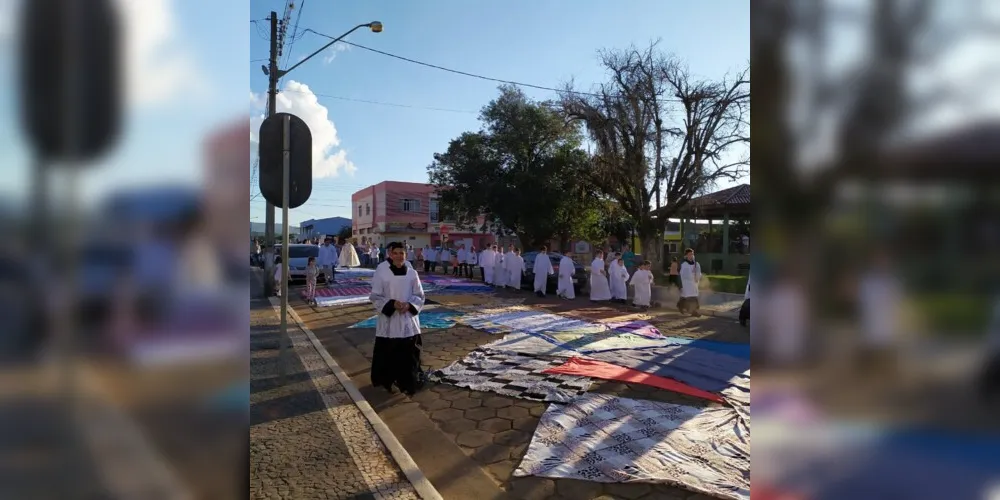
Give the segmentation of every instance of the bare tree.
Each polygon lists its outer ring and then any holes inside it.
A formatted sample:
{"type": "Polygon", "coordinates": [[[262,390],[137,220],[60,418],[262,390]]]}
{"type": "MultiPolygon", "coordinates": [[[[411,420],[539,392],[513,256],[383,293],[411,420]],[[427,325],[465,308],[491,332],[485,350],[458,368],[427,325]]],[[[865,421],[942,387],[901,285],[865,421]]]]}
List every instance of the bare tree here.
{"type": "Polygon", "coordinates": [[[563,110],[569,120],[582,122],[596,147],[594,181],[603,194],[615,201],[633,220],[645,254],[658,262],[662,257],[662,235],[668,219],[684,208],[692,198],[715,186],[720,180],[736,180],[749,172],[749,155],[733,160],[729,153],[749,144],[749,69],[733,77],[719,80],[700,80],[693,78],[678,60],[662,55],[655,42],[644,49],[613,50],[601,52],[601,62],[609,74],[609,80],[590,93],[574,92],[571,85],[562,97],[563,110]]]}

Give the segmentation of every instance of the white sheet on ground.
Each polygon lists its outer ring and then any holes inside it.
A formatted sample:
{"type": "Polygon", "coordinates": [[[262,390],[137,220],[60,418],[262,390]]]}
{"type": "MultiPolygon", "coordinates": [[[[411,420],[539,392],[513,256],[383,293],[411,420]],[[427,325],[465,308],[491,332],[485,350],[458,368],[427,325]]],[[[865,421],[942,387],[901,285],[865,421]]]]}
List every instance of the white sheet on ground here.
{"type": "Polygon", "coordinates": [[[701,408],[588,393],[565,405],[553,403],[542,417],[523,460],[513,476],[536,476],[552,478],[568,478],[601,482],[638,482],[674,484],[696,492],[727,499],[746,500],[750,499],[750,440],[748,427],[730,407],[701,408]]]}

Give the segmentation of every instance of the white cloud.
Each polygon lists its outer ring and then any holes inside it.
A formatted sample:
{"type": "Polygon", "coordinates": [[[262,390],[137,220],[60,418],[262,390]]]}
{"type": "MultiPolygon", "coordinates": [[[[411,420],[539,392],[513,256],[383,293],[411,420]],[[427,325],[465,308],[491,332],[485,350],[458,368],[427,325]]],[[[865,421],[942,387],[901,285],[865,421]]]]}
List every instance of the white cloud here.
{"type": "Polygon", "coordinates": [[[327,50],[327,54],[325,55],[323,60],[325,64],[329,64],[337,57],[338,53],[348,51],[350,50],[351,46],[341,42],[337,42],[331,47],[327,50]]]}
{"type": "MultiPolygon", "coordinates": [[[[335,124],[329,117],[328,109],[319,103],[316,96],[307,85],[290,79],[276,98],[276,111],[291,113],[301,118],[308,126],[312,134],[313,152],[313,178],[337,177],[342,172],[352,175],[358,168],[348,159],[346,150],[339,148],[340,142],[335,124]]],[[[257,133],[265,115],[259,112],[252,118],[251,129],[251,142],[257,143],[257,133]]],[[[251,103],[263,102],[263,97],[251,92],[251,103]]]]}
{"type": "MultiPolygon", "coordinates": [[[[127,92],[127,104],[142,107],[168,104],[178,98],[205,97],[208,90],[208,83],[201,77],[202,73],[195,60],[194,52],[184,41],[184,34],[179,31],[175,19],[174,0],[115,0],[119,10],[124,46],[123,61],[125,65],[125,84],[127,92]]],[[[20,17],[16,0],[0,0],[0,40],[7,40],[18,35],[18,27],[15,21],[20,17]]]]}
{"type": "Polygon", "coordinates": [[[124,24],[125,54],[129,103],[141,106],[165,104],[181,97],[187,98],[204,96],[207,90],[207,82],[200,77],[202,73],[195,61],[193,51],[182,42],[183,34],[179,32],[175,21],[173,0],[118,0],[124,24]]]}

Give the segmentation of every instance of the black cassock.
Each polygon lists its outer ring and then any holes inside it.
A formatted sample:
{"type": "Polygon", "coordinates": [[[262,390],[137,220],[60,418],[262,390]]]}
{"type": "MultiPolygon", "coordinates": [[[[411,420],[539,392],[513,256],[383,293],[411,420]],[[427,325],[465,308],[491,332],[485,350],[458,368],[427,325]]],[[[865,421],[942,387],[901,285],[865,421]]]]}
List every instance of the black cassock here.
{"type": "Polygon", "coordinates": [[[409,266],[395,267],[388,261],[378,266],[372,281],[372,300],[378,314],[371,372],[372,385],[392,391],[393,384],[403,392],[411,395],[423,387],[425,380],[420,361],[422,342],[417,317],[424,304],[424,294],[415,270],[409,266]],[[402,301],[410,304],[408,311],[400,312],[395,309],[395,301],[402,301]]]}

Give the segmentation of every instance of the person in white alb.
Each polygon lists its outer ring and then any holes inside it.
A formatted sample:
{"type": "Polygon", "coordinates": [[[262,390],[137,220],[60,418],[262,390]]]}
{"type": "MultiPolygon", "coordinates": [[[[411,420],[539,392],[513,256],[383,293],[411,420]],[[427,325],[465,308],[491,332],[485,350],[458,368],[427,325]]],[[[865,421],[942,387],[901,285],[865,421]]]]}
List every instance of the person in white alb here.
{"type": "Polygon", "coordinates": [[[548,248],[543,245],[535,259],[533,267],[534,281],[534,292],[539,297],[545,297],[547,289],[548,276],[553,275],[554,271],[548,253],[548,248]]]}
{"type": "Polygon", "coordinates": [[[605,270],[604,252],[599,250],[591,264],[590,269],[590,301],[597,302],[608,301],[612,298],[606,269],[605,270]]]}
{"type": "Polygon", "coordinates": [[[479,258],[479,264],[484,283],[488,285],[493,286],[495,282],[493,271],[493,264],[495,260],[494,250],[495,246],[491,246],[487,245],[481,252],[479,258]]]}
{"type": "Polygon", "coordinates": [[[407,249],[407,260],[410,264],[411,266],[415,266],[416,264],[416,255],[415,251],[412,246],[408,246],[407,249]]]}
{"type": "Polygon", "coordinates": [[[384,388],[391,393],[394,385],[405,394],[412,395],[424,385],[425,378],[421,370],[420,353],[422,344],[419,315],[423,308],[425,297],[419,277],[415,269],[406,263],[406,253],[401,243],[391,242],[388,248],[389,260],[378,265],[372,280],[371,301],[377,314],[375,338],[371,370],[372,386],[384,388]]]}
{"type": "Polygon", "coordinates": [[[627,282],[629,278],[629,274],[624,264],[620,254],[612,257],[611,264],[608,271],[609,275],[609,281],[612,297],[612,301],[624,304],[627,300],[627,282]]]}
{"type": "Polygon", "coordinates": [[[687,248],[685,252],[684,260],[680,264],[679,274],[682,286],[680,297],[677,307],[682,314],[690,314],[694,316],[700,315],[699,310],[699,285],[702,275],[700,264],[696,261],[693,249],[687,248]]]}
{"type": "Polygon", "coordinates": [[[642,308],[649,308],[651,304],[651,289],[654,277],[650,270],[651,266],[651,262],[647,260],[641,264],[639,269],[632,275],[630,283],[634,288],[634,292],[633,305],[642,308]]]}
{"type": "Polygon", "coordinates": [[[494,245],[493,249],[494,257],[493,271],[494,287],[503,288],[506,286],[506,275],[504,265],[505,254],[503,252],[501,247],[494,245]]]}
{"type": "Polygon", "coordinates": [[[566,252],[560,260],[558,274],[558,282],[557,295],[564,299],[575,299],[575,288],[573,280],[575,272],[575,264],[571,257],[569,252],[566,252]]]}
{"type": "Polygon", "coordinates": [[[515,291],[521,290],[521,284],[524,271],[524,261],[520,254],[520,249],[511,247],[511,251],[505,257],[505,261],[504,266],[507,273],[506,282],[507,286],[511,288],[515,291]]]}

